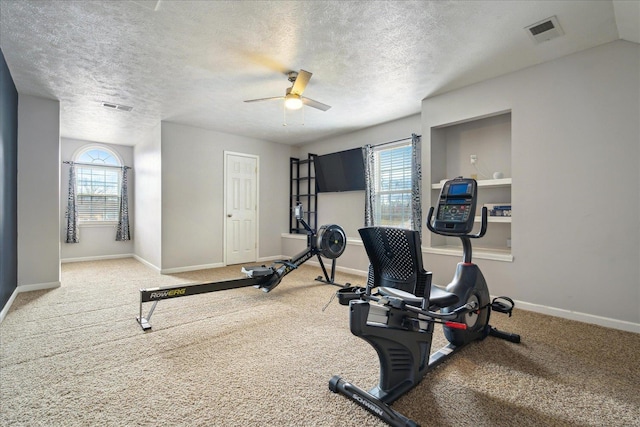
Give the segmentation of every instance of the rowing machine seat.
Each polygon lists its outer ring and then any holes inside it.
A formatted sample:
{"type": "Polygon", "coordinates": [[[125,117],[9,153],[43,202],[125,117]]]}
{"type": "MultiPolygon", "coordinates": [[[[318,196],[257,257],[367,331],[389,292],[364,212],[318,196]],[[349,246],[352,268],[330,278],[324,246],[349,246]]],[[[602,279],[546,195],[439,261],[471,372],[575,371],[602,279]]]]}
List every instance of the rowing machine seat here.
{"type": "Polygon", "coordinates": [[[241,268],[241,272],[245,274],[247,277],[254,278],[259,278],[272,275],[274,272],[273,268],[268,267],[264,266],[249,266],[241,268]]]}

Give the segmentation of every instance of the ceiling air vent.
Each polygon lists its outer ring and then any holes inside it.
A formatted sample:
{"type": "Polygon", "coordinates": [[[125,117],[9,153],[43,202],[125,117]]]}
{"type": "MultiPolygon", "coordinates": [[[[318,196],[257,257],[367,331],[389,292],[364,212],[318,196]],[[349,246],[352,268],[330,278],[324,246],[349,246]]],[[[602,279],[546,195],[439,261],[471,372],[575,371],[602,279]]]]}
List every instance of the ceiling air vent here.
{"type": "Polygon", "coordinates": [[[535,43],[540,43],[563,35],[564,33],[558,22],[556,15],[533,24],[525,28],[530,37],[534,40],[535,43]]]}
{"type": "Polygon", "coordinates": [[[106,108],[112,109],[114,110],[125,111],[130,112],[133,108],[133,107],[112,103],[106,102],[102,102],[101,105],[106,108]]]}

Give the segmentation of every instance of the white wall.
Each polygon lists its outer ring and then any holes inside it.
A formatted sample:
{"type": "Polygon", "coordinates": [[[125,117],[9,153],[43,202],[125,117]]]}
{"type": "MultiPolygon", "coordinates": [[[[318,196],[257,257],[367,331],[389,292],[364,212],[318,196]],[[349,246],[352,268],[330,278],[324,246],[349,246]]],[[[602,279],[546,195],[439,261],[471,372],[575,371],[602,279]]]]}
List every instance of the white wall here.
{"type": "MultiPolygon", "coordinates": [[[[421,116],[418,114],[358,131],[301,146],[299,150],[299,158],[305,158],[310,153],[320,155],[363,146],[367,144],[378,144],[411,137],[412,133],[421,134],[421,116]]],[[[348,237],[358,239],[360,238],[357,230],[364,225],[364,191],[350,191],[352,192],[328,193],[319,193],[318,198],[318,224],[339,224],[344,230],[348,237]]],[[[366,265],[362,268],[367,269],[366,265]]]]}
{"type": "MultiPolygon", "coordinates": [[[[79,261],[86,259],[97,259],[129,256],[133,253],[135,234],[135,230],[133,226],[135,219],[135,209],[134,205],[136,168],[129,171],[128,177],[129,191],[129,209],[131,236],[132,240],[121,242],[115,240],[116,232],[116,225],[90,225],[80,224],[79,229],[79,243],[66,243],[66,209],[68,193],[68,181],[69,165],[64,164],[61,171],[60,202],[60,238],[62,262],[79,261]]],[[[102,146],[117,153],[126,166],[134,167],[133,154],[133,148],[129,146],[98,143],[90,141],[61,138],[61,161],[73,161],[78,150],[88,145],[97,146],[102,146]]]]}
{"type": "Polygon", "coordinates": [[[159,123],[149,134],[134,147],[134,163],[135,179],[133,203],[136,213],[133,223],[133,230],[135,234],[134,242],[134,251],[136,258],[159,271],[161,267],[161,249],[162,209],[161,202],[162,196],[161,173],[162,169],[161,148],[161,127],[159,123]]]}
{"type": "MultiPolygon", "coordinates": [[[[640,332],[640,78],[640,45],[618,41],[424,100],[420,125],[415,125],[416,116],[306,145],[299,149],[301,158],[308,152],[322,154],[409,136],[413,132],[422,134],[423,170],[423,216],[431,204],[428,190],[431,172],[430,149],[431,127],[453,123],[502,111],[512,111],[511,171],[504,171],[513,177],[512,202],[515,207],[512,227],[513,263],[476,259],[487,278],[492,294],[510,296],[520,301],[520,307],[560,316],[640,332]]],[[[344,227],[352,240],[358,238],[354,231],[362,225],[363,192],[320,195],[319,223],[334,222],[344,227]]],[[[423,253],[425,266],[434,272],[434,282],[446,285],[451,279],[459,257],[423,253]]],[[[366,271],[367,263],[356,256],[357,243],[350,243],[351,256],[338,259],[338,268],[366,271]]],[[[297,246],[289,242],[285,247],[297,246]]]]}
{"type": "MultiPolygon", "coordinates": [[[[536,305],[551,308],[550,312],[570,317],[583,312],[600,323],[640,330],[640,283],[638,265],[640,254],[639,120],[640,112],[640,45],[617,41],[540,65],[428,99],[423,101],[423,169],[425,180],[430,174],[429,157],[430,131],[432,127],[506,110],[512,110],[512,202],[514,206],[512,230],[514,263],[483,261],[480,265],[488,279],[493,294],[505,294],[530,304],[530,308],[539,309],[536,305]]],[[[450,271],[456,261],[445,256],[429,255],[424,264],[441,265],[450,271]]],[[[434,269],[435,281],[445,280],[439,269],[434,269]]],[[[578,314],[579,320],[589,320],[578,314]]]]}
{"type": "Polygon", "coordinates": [[[60,285],[59,202],[60,153],[59,102],[57,101],[19,94],[18,101],[18,192],[17,203],[18,225],[18,287],[25,286],[35,289],[60,285]]]}
{"type": "Polygon", "coordinates": [[[162,121],[161,137],[162,171],[162,272],[222,265],[223,261],[224,239],[224,151],[231,151],[259,156],[259,233],[258,258],[267,258],[281,255],[281,233],[288,231],[289,187],[289,160],[292,150],[290,146],[162,121]]]}

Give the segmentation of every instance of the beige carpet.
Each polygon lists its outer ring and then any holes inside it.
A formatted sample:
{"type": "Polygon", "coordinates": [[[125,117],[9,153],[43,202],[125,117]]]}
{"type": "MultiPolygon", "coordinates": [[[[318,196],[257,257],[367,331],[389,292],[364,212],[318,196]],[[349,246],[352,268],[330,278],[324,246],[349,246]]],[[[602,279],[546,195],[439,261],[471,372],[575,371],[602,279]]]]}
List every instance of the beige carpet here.
{"type": "MultiPolygon", "coordinates": [[[[161,301],[151,319],[152,330],[144,333],[136,322],[140,288],[199,281],[214,281],[242,277],[238,266],[162,277],[132,259],[64,264],[60,289],[20,294],[0,327],[0,426],[380,426],[381,422],[344,397],[328,391],[328,380],[336,373],[366,390],[377,384],[378,360],[372,347],[349,333],[348,308],[335,301],[321,311],[338,288],[314,281],[320,270],[306,265],[289,275],[268,295],[252,287],[161,301]]],[[[427,376],[418,386],[396,402],[393,407],[424,426],[640,426],[640,335],[516,310],[513,318],[494,313],[493,325],[522,334],[523,342],[518,345],[492,338],[470,345],[427,376]]],[[[337,281],[363,284],[362,278],[337,273],[337,281]]],[[[446,343],[438,327],[433,349],[446,343]]]]}

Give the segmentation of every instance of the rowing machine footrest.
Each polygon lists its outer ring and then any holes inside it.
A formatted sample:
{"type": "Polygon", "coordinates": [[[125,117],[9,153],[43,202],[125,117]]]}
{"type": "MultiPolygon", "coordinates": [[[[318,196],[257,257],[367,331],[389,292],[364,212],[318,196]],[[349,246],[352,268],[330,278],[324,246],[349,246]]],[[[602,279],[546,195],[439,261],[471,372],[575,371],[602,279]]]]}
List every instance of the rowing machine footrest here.
{"type": "Polygon", "coordinates": [[[505,296],[501,296],[493,299],[491,305],[491,310],[494,311],[507,314],[511,317],[512,315],[512,311],[515,305],[514,301],[510,298],[505,296]]]}
{"type": "Polygon", "coordinates": [[[358,287],[345,287],[338,290],[336,294],[339,302],[342,305],[349,305],[350,301],[360,299],[362,295],[364,295],[366,288],[358,287]]]}

